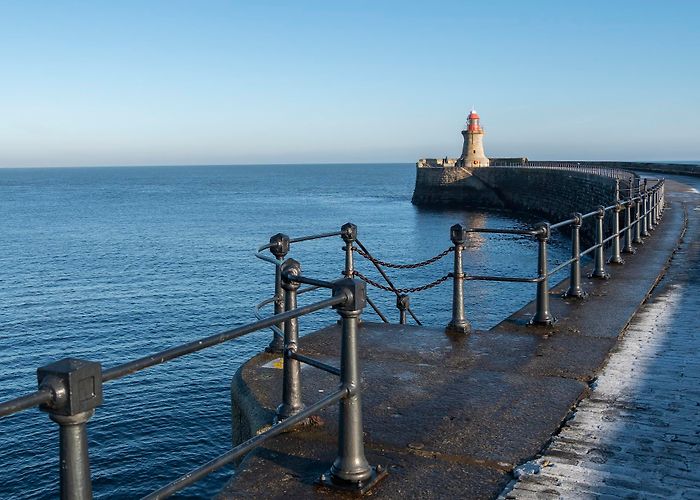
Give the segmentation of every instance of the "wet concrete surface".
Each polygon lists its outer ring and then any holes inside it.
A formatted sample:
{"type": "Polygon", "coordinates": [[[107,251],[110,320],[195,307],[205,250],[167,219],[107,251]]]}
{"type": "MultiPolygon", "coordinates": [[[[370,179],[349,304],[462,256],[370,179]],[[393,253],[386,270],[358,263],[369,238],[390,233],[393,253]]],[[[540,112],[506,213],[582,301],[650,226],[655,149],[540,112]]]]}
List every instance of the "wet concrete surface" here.
{"type": "MultiPolygon", "coordinates": [[[[588,382],[595,377],[619,336],[659,278],[677,245],[683,223],[681,207],[674,205],[667,209],[662,222],[635,255],[626,256],[626,265],[610,267],[611,280],[583,280],[590,297],[585,300],[560,298],[568,283],[562,282],[551,291],[551,308],[558,321],[553,327],[526,326],[535,309],[531,303],[489,331],[477,331],[467,336],[446,335],[444,329],[364,323],[360,330],[363,409],[366,453],[371,464],[382,464],[390,473],[371,493],[380,498],[494,498],[511,479],[513,467],[538,455],[575,404],[588,393],[588,382]]],[[[337,406],[322,410],[312,424],[269,440],[266,445],[246,457],[220,498],[344,497],[314,485],[314,481],[330,467],[337,450],[337,406]]],[[[269,425],[281,396],[281,370],[264,366],[277,357],[263,353],[245,364],[238,372],[233,383],[235,433],[242,439],[269,425]]],[[[338,366],[339,327],[333,326],[306,336],[300,342],[300,352],[338,366]]],[[[337,377],[306,366],[302,372],[304,402],[312,403],[337,387],[337,377]]]]}

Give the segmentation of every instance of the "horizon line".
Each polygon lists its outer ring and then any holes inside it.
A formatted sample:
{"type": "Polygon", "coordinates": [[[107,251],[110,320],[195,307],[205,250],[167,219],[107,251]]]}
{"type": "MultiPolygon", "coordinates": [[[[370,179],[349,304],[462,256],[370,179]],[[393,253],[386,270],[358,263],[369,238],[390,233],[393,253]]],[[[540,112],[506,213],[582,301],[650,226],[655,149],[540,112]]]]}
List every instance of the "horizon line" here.
{"type": "MultiPolygon", "coordinates": [[[[196,167],[240,167],[285,166],[316,165],[337,166],[350,165],[394,165],[415,164],[417,161],[383,161],[379,162],[362,161],[358,162],[301,162],[279,163],[274,162],[266,163],[199,163],[167,164],[135,164],[131,165],[117,164],[95,165],[59,165],[51,166],[47,165],[25,166],[0,166],[0,170],[5,169],[50,169],[107,168],[173,168],[196,167]]],[[[571,159],[551,159],[545,160],[527,159],[531,162],[545,161],[570,162],[618,162],[629,163],[688,164],[700,166],[700,160],[635,160],[599,159],[593,160],[571,159]]],[[[496,158],[520,158],[518,157],[492,157],[496,158]]]]}

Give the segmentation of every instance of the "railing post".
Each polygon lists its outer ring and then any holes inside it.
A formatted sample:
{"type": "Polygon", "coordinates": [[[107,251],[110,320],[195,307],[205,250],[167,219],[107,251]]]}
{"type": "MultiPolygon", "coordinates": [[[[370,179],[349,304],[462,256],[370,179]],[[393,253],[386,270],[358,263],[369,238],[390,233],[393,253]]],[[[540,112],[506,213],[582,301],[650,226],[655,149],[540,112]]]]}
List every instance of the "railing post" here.
{"type": "Polygon", "coordinates": [[[575,213],[571,216],[574,220],[571,226],[571,233],[572,247],[571,258],[574,259],[571,264],[570,273],[570,285],[565,295],[567,297],[580,298],[584,298],[586,295],[581,286],[580,237],[580,228],[582,224],[582,217],[580,213],[575,213]]]}
{"type": "Polygon", "coordinates": [[[450,238],[454,246],[453,292],[452,309],[452,318],[447,327],[447,331],[462,333],[469,333],[471,330],[471,325],[466,319],[464,305],[464,279],[462,253],[466,239],[466,230],[461,224],[455,224],[450,229],[450,238]]]}
{"type": "Polygon", "coordinates": [[[647,225],[648,231],[654,231],[653,216],[653,200],[654,192],[650,190],[647,195],[647,225]]]}
{"type": "Polygon", "coordinates": [[[644,243],[641,234],[641,198],[638,198],[635,202],[635,214],[634,233],[635,233],[634,237],[633,242],[638,245],[642,245],[644,243]]]}
{"type": "Polygon", "coordinates": [[[658,187],[656,187],[653,192],[652,197],[653,202],[652,209],[652,224],[654,225],[658,225],[658,217],[659,195],[659,191],[658,187]]]}
{"type": "Polygon", "coordinates": [[[629,200],[625,204],[625,231],[624,246],[622,250],[623,253],[632,254],[636,253],[636,251],[632,245],[632,218],[631,214],[633,201],[629,200]]]}
{"type": "Polygon", "coordinates": [[[542,325],[550,325],[555,324],[556,320],[549,310],[549,296],[548,277],[547,254],[547,243],[551,233],[549,224],[543,222],[536,225],[538,231],[536,237],[538,241],[538,275],[536,305],[536,312],[530,322],[531,324],[542,325]]]}
{"type": "Polygon", "coordinates": [[[604,242],[603,222],[605,215],[605,209],[603,206],[599,206],[595,215],[596,223],[596,248],[594,254],[594,269],[590,276],[593,278],[608,279],[609,275],[605,270],[604,247],[604,242]]]}
{"type": "Polygon", "coordinates": [[[642,194],[642,202],[641,225],[641,237],[647,237],[651,234],[648,231],[647,219],[648,211],[648,194],[645,187],[645,189],[642,194]]]}
{"type": "Polygon", "coordinates": [[[620,222],[619,224],[620,214],[623,209],[619,201],[617,201],[613,210],[613,220],[612,218],[613,226],[612,230],[613,232],[613,236],[611,248],[612,248],[612,254],[608,262],[610,264],[625,264],[620,254],[621,250],[620,245],[620,222]]]}
{"type": "Polygon", "coordinates": [[[102,371],[99,363],[70,358],[67,358],[38,369],[37,376],[40,389],[49,389],[53,396],[52,402],[39,407],[49,413],[51,419],[59,425],[60,455],[60,488],[62,500],[92,500],[92,486],[90,470],[87,433],[86,424],[93,414],[95,408],[102,403],[102,371]]]}
{"type": "Polygon", "coordinates": [[[342,274],[347,278],[351,278],[354,274],[353,244],[357,238],[357,226],[349,222],[341,226],[341,237],[345,243],[343,250],[345,250],[345,268],[342,274]]]}
{"type": "MultiPolygon", "coordinates": [[[[303,409],[301,382],[301,367],[299,361],[290,356],[298,350],[298,318],[293,318],[286,321],[284,327],[283,385],[282,402],[278,407],[276,413],[276,421],[280,421],[297,413],[303,409]]],[[[285,292],[285,313],[297,308],[297,292],[300,284],[290,280],[289,275],[298,277],[301,273],[300,263],[293,259],[288,259],[281,265],[282,281],[282,286],[285,292]]]]}
{"type": "Polygon", "coordinates": [[[410,299],[408,295],[401,294],[397,296],[396,301],[397,308],[400,316],[399,321],[400,324],[407,324],[407,316],[406,312],[410,305],[410,299]]]}
{"type": "Polygon", "coordinates": [[[339,402],[338,455],[329,471],[321,476],[320,483],[331,488],[363,493],[373,486],[386,473],[379,467],[373,467],[369,465],[364,451],[362,409],[361,400],[361,382],[358,351],[358,335],[359,317],[366,304],[366,291],[364,282],[347,278],[334,282],[333,296],[342,295],[347,296],[347,301],[335,307],[341,318],[341,349],[340,380],[341,386],[347,389],[348,395],[339,402]]]}
{"type": "MultiPolygon", "coordinates": [[[[277,260],[275,276],[275,286],[274,315],[284,312],[285,303],[284,290],[282,286],[281,271],[281,265],[290,248],[289,236],[279,233],[270,238],[270,251],[277,260]]],[[[273,333],[273,338],[270,343],[266,348],[266,352],[277,353],[282,353],[284,349],[284,338],[277,333],[273,333]]],[[[280,322],[276,326],[280,331],[284,332],[284,323],[280,322]]]]}
{"type": "Polygon", "coordinates": [[[620,179],[621,178],[617,177],[615,179],[615,200],[617,203],[620,199],[620,179]]]}

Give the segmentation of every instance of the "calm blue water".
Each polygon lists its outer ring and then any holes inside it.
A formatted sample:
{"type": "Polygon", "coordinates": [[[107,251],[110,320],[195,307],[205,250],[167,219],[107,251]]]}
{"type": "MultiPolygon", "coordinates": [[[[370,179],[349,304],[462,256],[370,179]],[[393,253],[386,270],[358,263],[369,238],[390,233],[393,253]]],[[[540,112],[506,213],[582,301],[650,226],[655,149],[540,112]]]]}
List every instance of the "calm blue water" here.
{"type": "MultiPolygon", "coordinates": [[[[401,262],[423,260],[449,247],[449,227],[457,221],[471,226],[520,227],[535,221],[478,212],[421,210],[410,204],[415,175],[413,164],[386,165],[36,169],[0,169],[0,401],[35,390],[35,368],[70,355],[100,362],[107,367],[254,320],[253,305],[273,291],[273,268],[252,256],[253,250],[278,231],[294,236],[336,230],[347,220],[358,224],[360,238],[378,258],[401,262]]],[[[238,366],[269,343],[270,332],[261,332],[105,385],[105,404],[98,409],[88,428],[95,495],[101,498],[132,498],[146,493],[226,451],[231,445],[229,381],[238,366]]],[[[0,498],[56,498],[58,489],[57,426],[37,409],[0,420],[0,498]]],[[[473,236],[464,264],[469,272],[533,275],[536,269],[535,243],[496,236],[473,236]]],[[[477,327],[487,329],[534,297],[533,285],[467,283],[467,314],[477,327]]],[[[308,276],[337,279],[343,266],[342,241],[335,239],[298,244],[291,255],[300,261],[308,276]]],[[[412,307],[423,323],[442,326],[449,320],[450,284],[446,283],[433,290],[412,296],[412,307]]],[[[389,272],[399,286],[417,286],[449,272],[449,256],[424,272],[389,272]]],[[[227,470],[188,490],[184,496],[212,496],[231,473],[227,470]]],[[[300,321],[302,334],[335,319],[332,313],[321,313],[300,321]]],[[[372,295],[395,322],[394,298],[371,290],[372,295]]],[[[569,244],[556,237],[551,252],[552,261],[566,258],[569,244]]],[[[366,262],[358,263],[359,270],[375,277],[366,262]]],[[[304,302],[328,296],[307,294],[304,302]]]]}

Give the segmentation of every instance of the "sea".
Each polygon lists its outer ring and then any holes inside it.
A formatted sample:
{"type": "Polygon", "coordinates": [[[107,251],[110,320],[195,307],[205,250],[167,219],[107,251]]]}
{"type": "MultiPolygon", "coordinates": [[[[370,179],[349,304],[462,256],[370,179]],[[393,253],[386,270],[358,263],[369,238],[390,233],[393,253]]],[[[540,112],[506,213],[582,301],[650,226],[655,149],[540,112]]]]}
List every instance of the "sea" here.
{"type": "MultiPolygon", "coordinates": [[[[100,362],[104,368],[255,321],[254,306],[274,293],[274,266],[254,257],[256,249],[278,232],[294,237],[337,231],[347,221],[358,225],[358,237],[376,258],[401,264],[427,260],[450,246],[449,227],[457,222],[470,227],[526,228],[539,220],[530,217],[498,212],[424,209],[410,204],[416,175],[414,164],[328,164],[320,165],[291,165],[0,169],[0,402],[36,390],[36,368],[69,356],[100,362]]],[[[237,367],[268,345],[273,333],[265,330],[105,384],[104,400],[87,427],[95,498],[135,498],[146,494],[227,451],[232,446],[230,384],[237,367]]],[[[32,409],[0,420],[0,498],[50,499],[59,497],[58,427],[40,410],[32,409]]],[[[465,271],[472,274],[534,276],[537,269],[536,242],[530,238],[472,233],[464,257],[465,271]]],[[[464,286],[467,317],[478,329],[490,328],[535,297],[535,285],[470,281],[464,286]]],[[[327,280],[339,279],[344,263],[341,239],[336,237],[293,244],[289,256],[299,261],[306,276],[327,280]]],[[[451,286],[449,281],[428,290],[411,294],[411,307],[423,324],[442,328],[450,320],[451,286]]],[[[449,255],[429,267],[387,272],[398,287],[418,287],[450,273],[453,258],[449,255]]],[[[227,467],[182,492],[179,498],[207,498],[216,495],[233,472],[227,467]]],[[[370,287],[369,294],[393,323],[399,321],[393,295],[370,287]]],[[[337,319],[330,310],[299,319],[302,336],[337,319]]],[[[568,259],[569,241],[557,233],[550,244],[551,264],[568,259]]],[[[368,262],[357,256],[357,269],[373,279],[381,279],[368,262]]],[[[300,295],[301,305],[328,297],[328,290],[300,295]]],[[[380,321],[368,308],[364,321],[380,321]]]]}

